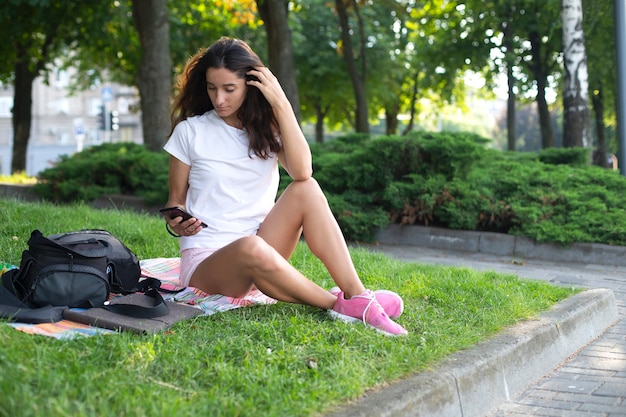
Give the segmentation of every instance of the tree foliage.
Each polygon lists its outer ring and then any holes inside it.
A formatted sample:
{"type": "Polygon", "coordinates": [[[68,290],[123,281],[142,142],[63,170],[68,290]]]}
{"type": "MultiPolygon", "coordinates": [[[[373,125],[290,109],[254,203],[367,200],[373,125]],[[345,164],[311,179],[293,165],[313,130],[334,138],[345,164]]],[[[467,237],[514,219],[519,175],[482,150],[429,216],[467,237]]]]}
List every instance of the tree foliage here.
{"type": "Polygon", "coordinates": [[[107,14],[108,3],[92,2],[82,3],[57,0],[10,0],[0,3],[0,35],[3,40],[0,51],[4,57],[0,66],[0,80],[14,84],[14,98],[12,119],[13,133],[13,148],[11,169],[12,173],[24,171],[26,164],[26,152],[30,137],[32,110],[32,84],[36,77],[44,75],[53,68],[56,61],[80,44],[94,21],[99,21],[100,17],[107,14]]]}
{"type": "Polygon", "coordinates": [[[594,155],[594,164],[602,166],[606,166],[606,154],[617,153],[617,140],[610,141],[608,133],[611,128],[615,132],[616,117],[615,108],[617,85],[615,66],[616,58],[616,43],[614,23],[613,3],[609,0],[603,0],[593,3],[587,1],[583,2],[584,27],[587,48],[587,58],[589,77],[589,93],[592,106],[592,111],[596,137],[595,144],[597,150],[594,155]]]}
{"type": "MultiPolygon", "coordinates": [[[[481,230],[525,236],[540,241],[568,244],[574,241],[626,245],[626,217],[623,213],[626,195],[615,191],[626,187],[626,179],[615,172],[588,165],[589,149],[578,147],[519,153],[494,151],[486,148],[487,139],[469,133],[450,133],[414,132],[405,136],[372,136],[361,134],[351,134],[312,147],[316,177],[328,197],[333,212],[348,240],[371,241],[378,229],[390,223],[426,225],[469,230],[481,230]]],[[[107,193],[140,195],[156,206],[167,198],[167,154],[150,152],[142,146],[131,143],[118,143],[89,148],[70,157],[66,157],[56,166],[44,171],[36,190],[42,197],[58,202],[88,201],[107,193]]]]}
{"type": "Polygon", "coordinates": [[[345,61],[337,49],[337,26],[336,17],[332,7],[327,7],[328,0],[310,0],[299,5],[291,15],[292,23],[294,30],[294,58],[297,69],[297,80],[299,87],[303,120],[312,120],[315,126],[315,142],[323,142],[325,125],[331,126],[341,126],[347,120],[354,119],[350,110],[354,108],[354,97],[351,93],[350,81],[347,74],[345,61]]]}
{"type": "MultiPolygon", "coordinates": [[[[550,111],[559,106],[546,100],[547,88],[560,92],[559,84],[563,79],[560,0],[541,2],[526,0],[468,0],[453,2],[449,0],[335,0],[262,0],[204,0],[191,3],[180,0],[167,0],[171,67],[169,76],[175,78],[189,56],[224,35],[245,39],[268,63],[277,46],[276,40],[267,36],[264,26],[271,23],[271,4],[287,12],[296,72],[285,77],[296,78],[303,120],[315,120],[316,141],[323,141],[325,128],[352,126],[355,131],[369,131],[369,125],[384,115],[387,133],[398,132],[398,114],[409,114],[409,119],[403,133],[415,129],[425,98],[440,106],[449,103],[463,107],[465,99],[464,76],[467,71],[483,74],[489,87],[504,75],[509,78],[509,113],[514,112],[516,101],[535,100],[545,148],[558,144],[552,128],[550,111]],[[265,19],[261,20],[258,6],[267,7],[265,19]]],[[[32,78],[42,73],[53,62],[77,67],[76,89],[110,81],[139,86],[139,71],[144,47],[137,32],[131,0],[92,2],[63,2],[56,0],[8,0],[0,5],[5,58],[0,66],[0,80],[22,86],[15,77],[20,73],[32,78]],[[27,56],[20,72],[14,64],[19,56],[27,56]]],[[[615,146],[602,135],[614,125],[615,76],[610,70],[614,61],[611,0],[601,0],[593,5],[585,1],[584,24],[589,53],[590,85],[598,147],[608,151],[615,146]]],[[[16,101],[15,111],[21,121],[30,103],[16,101]]],[[[509,138],[509,149],[514,149],[518,139],[513,131],[509,138]]],[[[16,133],[27,136],[24,126],[17,124],[16,133]]],[[[153,106],[155,101],[149,99],[141,106],[153,106]]],[[[137,0],[136,4],[143,4],[151,0],[137,0]]]]}

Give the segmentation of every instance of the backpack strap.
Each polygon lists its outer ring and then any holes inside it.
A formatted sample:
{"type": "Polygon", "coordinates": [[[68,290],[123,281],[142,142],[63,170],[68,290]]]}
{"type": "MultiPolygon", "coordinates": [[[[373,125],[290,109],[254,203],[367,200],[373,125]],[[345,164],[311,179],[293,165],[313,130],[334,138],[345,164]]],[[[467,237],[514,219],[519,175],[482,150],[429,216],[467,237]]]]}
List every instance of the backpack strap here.
{"type": "Polygon", "coordinates": [[[157,289],[159,292],[175,294],[183,291],[186,288],[175,289],[171,290],[167,289],[161,287],[162,282],[158,279],[153,277],[145,277],[138,282],[136,286],[131,289],[127,290],[127,293],[145,292],[152,288],[157,289]]]}
{"type": "Polygon", "coordinates": [[[164,316],[168,314],[170,310],[163,298],[156,288],[150,288],[143,293],[147,297],[151,298],[151,305],[147,307],[131,304],[125,304],[121,303],[113,304],[106,304],[101,307],[114,313],[136,318],[152,318],[164,316]]]}

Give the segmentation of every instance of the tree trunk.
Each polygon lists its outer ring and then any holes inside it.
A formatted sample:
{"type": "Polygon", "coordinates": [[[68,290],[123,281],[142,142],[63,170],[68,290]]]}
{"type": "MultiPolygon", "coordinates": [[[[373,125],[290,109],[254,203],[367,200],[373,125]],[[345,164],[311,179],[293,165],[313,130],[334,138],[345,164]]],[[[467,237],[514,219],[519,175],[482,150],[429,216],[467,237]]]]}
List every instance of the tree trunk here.
{"type": "Polygon", "coordinates": [[[269,66],[279,80],[292,106],[298,120],[301,121],[301,114],[295,67],[294,62],[292,40],[288,22],[288,1],[284,0],[257,0],[257,5],[261,18],[263,19],[268,39],[268,44],[269,66]]]}
{"type": "Polygon", "coordinates": [[[133,16],[136,29],[139,35],[142,51],[141,62],[136,81],[141,99],[143,138],[145,146],[152,151],[160,151],[171,129],[170,118],[170,100],[172,92],[172,68],[169,40],[169,26],[167,0],[132,0],[133,16]]]}
{"type": "Polygon", "coordinates": [[[414,82],[411,95],[410,108],[410,116],[409,121],[405,129],[402,134],[405,135],[412,131],[414,127],[415,120],[416,114],[417,98],[419,89],[419,80],[420,70],[416,69],[414,78],[414,82]]]}
{"type": "Polygon", "coordinates": [[[316,104],[315,107],[316,118],[315,129],[315,143],[323,143],[324,139],[324,119],[329,108],[323,109],[321,105],[316,104]]]}
{"type": "Polygon", "coordinates": [[[563,143],[564,147],[585,146],[589,143],[589,110],[587,58],[586,54],[583,27],[582,0],[562,0],[562,25],[564,60],[564,75],[563,98],[564,117],[563,126],[563,143]]]}
{"type": "Polygon", "coordinates": [[[537,95],[536,100],[540,123],[540,129],[542,137],[542,148],[544,149],[556,146],[551,122],[549,107],[546,100],[545,93],[547,85],[547,77],[541,53],[541,44],[540,35],[536,32],[531,32],[529,36],[531,47],[532,58],[531,69],[537,85],[537,95]]]}
{"type": "MultiPolygon", "coordinates": [[[[365,73],[360,75],[357,67],[354,56],[351,39],[349,21],[345,2],[351,0],[335,0],[337,12],[339,17],[343,47],[343,55],[347,65],[348,70],[355,96],[356,108],[356,112],[355,131],[361,133],[369,133],[368,108],[365,87],[365,73]]],[[[360,58],[365,61],[365,55],[360,58]]]]}
{"type": "Polygon", "coordinates": [[[512,30],[510,22],[510,18],[503,28],[504,40],[504,44],[506,48],[507,81],[508,90],[507,103],[507,150],[511,151],[515,151],[516,147],[516,131],[515,127],[516,111],[516,96],[514,88],[515,86],[515,79],[513,71],[514,63],[514,54],[513,47],[512,30]]]}
{"type": "Polygon", "coordinates": [[[550,148],[555,146],[555,142],[554,135],[551,123],[551,117],[549,107],[546,100],[545,93],[547,82],[545,78],[537,81],[538,87],[538,91],[536,99],[538,109],[540,125],[540,129],[542,137],[542,148],[545,149],[550,148]]]}
{"type": "Polygon", "coordinates": [[[514,89],[515,79],[513,73],[513,68],[509,66],[507,69],[507,82],[508,86],[507,107],[507,150],[511,151],[515,151],[516,147],[516,130],[515,126],[516,118],[516,95],[514,89]]]}
{"type": "Polygon", "coordinates": [[[18,45],[17,50],[18,57],[16,61],[15,70],[14,93],[14,103],[12,112],[13,144],[11,168],[11,174],[25,172],[26,168],[26,158],[28,143],[30,138],[32,114],[32,95],[33,83],[36,77],[36,73],[32,72],[29,68],[26,49],[18,45]]]}
{"type": "Polygon", "coordinates": [[[607,167],[607,161],[608,149],[605,136],[604,115],[604,101],[603,86],[597,89],[598,93],[593,95],[592,96],[592,105],[595,117],[596,129],[598,138],[596,151],[592,154],[594,155],[593,162],[595,166],[607,167]]]}
{"type": "Polygon", "coordinates": [[[398,123],[399,103],[395,102],[390,108],[386,107],[385,111],[386,125],[386,135],[393,135],[397,133],[398,123]]]}

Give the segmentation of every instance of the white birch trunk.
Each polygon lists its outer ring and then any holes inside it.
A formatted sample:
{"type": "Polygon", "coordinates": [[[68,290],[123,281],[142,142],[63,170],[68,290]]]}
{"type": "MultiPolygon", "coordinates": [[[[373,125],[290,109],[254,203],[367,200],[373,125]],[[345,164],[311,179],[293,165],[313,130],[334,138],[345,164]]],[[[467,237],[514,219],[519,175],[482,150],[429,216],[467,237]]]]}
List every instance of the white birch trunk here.
{"type": "Polygon", "coordinates": [[[588,146],[590,142],[589,133],[589,101],[587,59],[584,36],[582,0],[562,0],[562,26],[564,61],[564,79],[563,94],[564,116],[564,135],[563,142],[564,146],[588,146]]]}

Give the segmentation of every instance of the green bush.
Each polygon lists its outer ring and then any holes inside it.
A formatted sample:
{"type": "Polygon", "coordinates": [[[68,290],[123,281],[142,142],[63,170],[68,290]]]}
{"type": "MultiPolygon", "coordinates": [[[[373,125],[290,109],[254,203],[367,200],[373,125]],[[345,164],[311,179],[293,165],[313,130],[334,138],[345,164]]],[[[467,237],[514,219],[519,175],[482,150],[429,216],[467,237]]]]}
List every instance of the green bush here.
{"type": "MultiPolygon", "coordinates": [[[[326,154],[318,150],[315,175],[323,186],[352,204],[351,215],[358,206],[365,214],[382,207],[392,223],[417,224],[469,230],[481,230],[522,235],[544,242],[554,242],[566,245],[576,241],[594,242],[625,245],[626,218],[622,210],[626,200],[620,192],[626,185],[626,180],[616,172],[589,165],[589,149],[550,149],[534,153],[509,153],[486,149],[481,138],[465,133],[432,133],[418,132],[406,137],[384,137],[356,142],[352,150],[343,142],[341,146],[321,144],[331,150],[326,154]],[[354,193],[366,194],[368,198],[355,199],[354,193]]],[[[380,222],[376,222],[375,228],[385,226],[380,222]]],[[[343,211],[335,211],[338,218],[343,211]]]]}
{"type": "MultiPolygon", "coordinates": [[[[589,149],[549,149],[538,152],[502,152],[485,148],[486,139],[467,133],[446,133],[414,132],[405,137],[393,136],[372,137],[361,134],[351,134],[326,143],[312,145],[314,175],[326,193],[331,207],[347,239],[355,241],[373,241],[377,230],[391,223],[425,225],[457,229],[490,231],[525,236],[543,242],[556,242],[565,245],[577,241],[626,245],[626,218],[624,214],[626,179],[617,172],[589,165],[589,149]]],[[[130,143],[100,145],[62,159],[57,165],[42,172],[35,190],[46,199],[59,202],[90,201],[104,194],[129,194],[143,197],[151,204],[160,204],[167,200],[167,154],[149,152],[142,146],[130,143]]],[[[292,181],[281,168],[280,192],[292,181]]]]}
{"type": "Polygon", "coordinates": [[[501,160],[490,163],[482,163],[475,168],[465,181],[456,179],[450,183],[449,188],[452,197],[435,216],[445,227],[475,230],[488,230],[525,236],[541,242],[553,242],[565,245],[575,242],[594,242],[619,245],[625,245],[626,216],[622,212],[626,199],[620,191],[626,186],[626,179],[616,172],[593,166],[551,165],[543,163],[538,160],[514,161],[501,160]],[[473,225],[471,215],[476,217],[473,225]],[[476,193],[480,191],[480,199],[476,193]]]}
{"type": "Polygon", "coordinates": [[[41,172],[38,177],[38,182],[34,188],[37,194],[47,200],[57,202],[88,202],[107,194],[122,194],[142,197],[150,204],[161,204],[168,199],[168,156],[164,153],[149,152],[142,144],[126,143],[105,144],[88,148],[71,156],[64,155],[56,165],[41,172]]]}
{"type": "Polygon", "coordinates": [[[351,202],[349,197],[342,195],[327,194],[327,198],[340,227],[346,238],[353,241],[368,242],[372,242],[375,238],[376,231],[389,224],[387,213],[381,208],[362,208],[370,205],[366,204],[362,205],[351,202]]]}
{"type": "Polygon", "coordinates": [[[590,149],[579,147],[572,147],[570,148],[549,148],[538,152],[537,156],[538,160],[547,164],[559,165],[560,164],[582,167],[589,165],[590,161],[590,149]]]}

